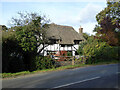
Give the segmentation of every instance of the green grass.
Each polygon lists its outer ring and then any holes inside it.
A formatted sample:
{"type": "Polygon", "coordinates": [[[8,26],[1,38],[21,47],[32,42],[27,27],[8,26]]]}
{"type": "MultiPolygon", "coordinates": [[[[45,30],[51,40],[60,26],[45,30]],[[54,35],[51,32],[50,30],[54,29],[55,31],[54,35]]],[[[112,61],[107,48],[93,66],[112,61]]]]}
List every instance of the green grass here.
{"type": "Polygon", "coordinates": [[[101,62],[93,64],[85,64],[73,65],[63,66],[56,68],[48,69],[40,70],[32,71],[34,72],[25,71],[14,73],[2,73],[2,78],[14,78],[20,76],[28,75],[37,73],[42,72],[47,72],[56,71],[68,69],[72,69],[80,67],[84,67],[96,65],[100,65],[109,64],[113,64],[118,63],[118,60],[114,60],[110,62],[101,62]]]}
{"type": "Polygon", "coordinates": [[[93,64],[91,65],[98,65],[109,64],[113,64],[120,63],[120,61],[116,60],[109,61],[108,59],[108,61],[100,62],[93,64]]]}
{"type": "Polygon", "coordinates": [[[66,69],[73,69],[74,68],[86,66],[85,64],[82,64],[78,65],[73,65],[63,66],[56,68],[48,69],[40,70],[32,71],[34,72],[25,71],[14,73],[2,73],[2,78],[14,78],[19,76],[30,75],[28,74],[33,74],[41,72],[47,72],[54,71],[58,71],[66,69]]]}

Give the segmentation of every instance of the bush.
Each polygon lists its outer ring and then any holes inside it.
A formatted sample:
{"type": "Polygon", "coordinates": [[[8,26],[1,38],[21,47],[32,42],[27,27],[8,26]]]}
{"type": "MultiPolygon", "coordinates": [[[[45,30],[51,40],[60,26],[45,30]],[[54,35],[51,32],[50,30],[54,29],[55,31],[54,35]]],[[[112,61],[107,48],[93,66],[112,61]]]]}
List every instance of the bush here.
{"type": "Polygon", "coordinates": [[[8,32],[2,31],[2,72],[16,72],[24,70],[24,64],[22,60],[23,59],[20,59],[21,55],[20,52],[21,54],[20,48],[17,41],[15,37],[15,32],[11,31],[6,31],[8,32]]]}
{"type": "Polygon", "coordinates": [[[88,42],[84,42],[80,43],[79,47],[77,51],[77,52],[79,55],[83,55],[84,54],[83,49],[83,48],[87,43],[88,42]]]}
{"type": "Polygon", "coordinates": [[[18,72],[25,71],[25,66],[23,60],[17,57],[12,57],[11,59],[10,57],[9,63],[9,67],[8,68],[9,72],[14,73],[18,72]]]}
{"type": "Polygon", "coordinates": [[[109,46],[106,42],[102,42],[98,40],[95,40],[91,43],[86,44],[83,48],[84,54],[85,56],[89,57],[86,62],[86,63],[90,64],[95,63],[106,61],[109,61],[118,59],[118,47],[113,47],[109,46]]]}
{"type": "Polygon", "coordinates": [[[36,69],[39,70],[53,68],[55,68],[55,61],[53,60],[49,57],[36,56],[35,61],[36,69]]]}

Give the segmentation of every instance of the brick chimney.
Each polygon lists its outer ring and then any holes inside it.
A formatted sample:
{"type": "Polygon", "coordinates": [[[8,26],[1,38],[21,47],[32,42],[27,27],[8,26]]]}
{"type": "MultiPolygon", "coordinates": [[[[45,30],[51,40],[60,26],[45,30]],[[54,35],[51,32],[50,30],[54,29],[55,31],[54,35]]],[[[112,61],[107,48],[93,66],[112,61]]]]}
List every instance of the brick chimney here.
{"type": "Polygon", "coordinates": [[[79,32],[80,33],[82,34],[83,33],[83,29],[80,25],[79,32]]]}

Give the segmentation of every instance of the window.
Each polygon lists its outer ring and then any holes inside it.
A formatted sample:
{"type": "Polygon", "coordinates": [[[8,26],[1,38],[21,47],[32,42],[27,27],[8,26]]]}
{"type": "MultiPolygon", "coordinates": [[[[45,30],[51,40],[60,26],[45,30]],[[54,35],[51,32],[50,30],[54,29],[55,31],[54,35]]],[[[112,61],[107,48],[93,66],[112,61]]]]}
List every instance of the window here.
{"type": "Polygon", "coordinates": [[[74,40],[74,44],[78,44],[83,40],[74,40]]]}
{"type": "Polygon", "coordinates": [[[76,40],[75,39],[74,44],[79,44],[79,42],[80,41],[76,40]]]}
{"type": "Polygon", "coordinates": [[[66,46],[62,44],[61,47],[65,47],[66,46]]]}

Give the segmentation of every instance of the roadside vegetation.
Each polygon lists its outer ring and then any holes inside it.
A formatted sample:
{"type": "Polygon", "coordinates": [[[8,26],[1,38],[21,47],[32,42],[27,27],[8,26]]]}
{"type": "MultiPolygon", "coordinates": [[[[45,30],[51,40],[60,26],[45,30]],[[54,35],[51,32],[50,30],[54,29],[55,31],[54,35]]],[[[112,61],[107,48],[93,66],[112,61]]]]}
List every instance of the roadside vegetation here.
{"type": "Polygon", "coordinates": [[[101,65],[114,64],[118,63],[118,60],[113,60],[110,62],[101,62],[93,64],[83,64],[73,65],[63,66],[55,68],[47,69],[38,70],[30,72],[31,71],[23,71],[15,73],[2,73],[2,77],[3,79],[14,78],[27,75],[32,75],[36,74],[40,73],[38,74],[46,72],[58,71],[68,69],[73,69],[83,67],[93,66],[97,65],[101,65]]]}
{"type": "MultiPolygon", "coordinates": [[[[55,62],[52,58],[48,57],[43,57],[38,54],[40,53],[38,52],[45,48],[44,44],[46,43],[50,43],[50,42],[46,37],[45,33],[46,34],[45,30],[47,29],[49,21],[44,15],[40,15],[36,13],[26,13],[28,12],[23,13],[19,12],[18,15],[21,17],[17,18],[12,18],[12,23],[13,27],[9,28],[5,27],[2,31],[2,77],[4,78],[21,76],[22,75],[31,74],[41,72],[52,71],[68,69],[87,66],[96,65],[108,64],[119,63],[120,43],[120,20],[119,16],[120,8],[120,2],[107,2],[107,7],[95,16],[98,23],[95,27],[93,31],[97,33],[95,34],[97,35],[91,36],[85,33],[83,35],[86,40],[86,41],[81,43],[77,52],[82,57],[76,60],[82,61],[83,63],[76,65],[72,65],[66,66],[56,67],[55,62]],[[37,51],[37,50],[40,45],[44,46],[39,51],[37,51]]],[[[68,56],[72,54],[68,53],[68,56]]]]}
{"type": "Polygon", "coordinates": [[[120,46],[120,22],[119,13],[120,9],[119,5],[120,7],[120,2],[107,2],[107,7],[96,15],[96,19],[98,23],[95,27],[93,31],[96,32],[96,35],[92,36],[86,35],[88,34],[83,34],[84,37],[87,37],[87,41],[80,44],[78,51],[79,54],[86,57],[87,58],[83,60],[85,60],[87,64],[92,64],[100,62],[112,62],[112,60],[119,60],[120,46]]]}
{"type": "MultiPolygon", "coordinates": [[[[43,14],[43,16],[36,13],[26,13],[28,12],[23,13],[19,12],[19,14],[18,12],[19,18],[12,18],[11,23],[14,26],[8,29],[3,29],[2,34],[2,61],[2,72],[5,73],[10,73],[8,72],[14,73],[22,71],[34,71],[40,69],[40,70],[43,69],[53,68],[54,66],[54,62],[50,59],[52,58],[44,57],[40,56],[38,51],[38,47],[41,45],[45,46],[44,45],[44,43],[48,42],[48,41],[45,36],[45,31],[47,27],[47,23],[49,22],[49,18],[48,20],[43,14]]],[[[41,51],[44,47],[40,49],[41,51]]]]}

